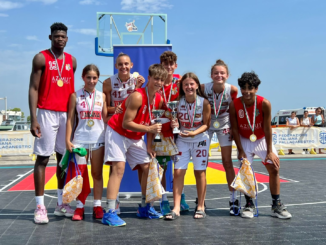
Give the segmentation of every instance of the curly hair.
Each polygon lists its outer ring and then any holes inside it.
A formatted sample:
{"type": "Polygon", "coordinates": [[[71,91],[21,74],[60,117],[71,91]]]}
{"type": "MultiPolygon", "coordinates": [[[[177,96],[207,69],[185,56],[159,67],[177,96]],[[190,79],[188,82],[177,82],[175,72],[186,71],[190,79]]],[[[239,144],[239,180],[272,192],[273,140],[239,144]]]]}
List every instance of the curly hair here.
{"type": "Polygon", "coordinates": [[[255,72],[251,71],[253,72],[246,72],[242,74],[241,78],[238,79],[238,85],[242,88],[244,88],[247,83],[249,87],[253,87],[257,89],[261,82],[256,73],[255,75],[255,72]]]}
{"type": "Polygon", "coordinates": [[[177,56],[174,52],[170,51],[166,51],[162,53],[160,57],[160,62],[161,64],[166,61],[169,62],[171,61],[176,63],[177,61],[177,56]]]}
{"type": "Polygon", "coordinates": [[[219,59],[215,61],[217,62],[211,67],[211,76],[213,73],[214,67],[218,66],[222,66],[226,69],[227,73],[228,76],[229,74],[229,70],[227,65],[223,60],[219,59]]]}
{"type": "Polygon", "coordinates": [[[56,31],[63,31],[67,32],[68,29],[67,26],[62,23],[58,22],[55,22],[55,23],[51,25],[50,30],[51,28],[51,34],[56,31]]]}
{"type": "Polygon", "coordinates": [[[200,82],[198,78],[194,73],[190,72],[183,75],[180,81],[180,87],[179,96],[180,98],[185,95],[185,93],[183,89],[183,82],[188,78],[192,79],[197,83],[198,87],[198,89],[196,91],[197,94],[202,97],[206,99],[208,99],[206,95],[202,92],[200,82]]]}

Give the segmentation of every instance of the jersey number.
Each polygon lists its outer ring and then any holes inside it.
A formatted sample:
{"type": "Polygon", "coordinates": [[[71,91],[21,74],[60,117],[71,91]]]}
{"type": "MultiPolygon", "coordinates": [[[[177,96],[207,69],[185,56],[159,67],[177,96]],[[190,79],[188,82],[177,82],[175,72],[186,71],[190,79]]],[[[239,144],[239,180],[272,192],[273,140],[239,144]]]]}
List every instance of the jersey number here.
{"type": "Polygon", "coordinates": [[[189,116],[188,113],[179,113],[178,117],[180,121],[181,120],[189,120],[189,116]]]}
{"type": "Polygon", "coordinates": [[[121,91],[115,91],[111,94],[116,98],[121,98],[121,91]]]}
{"type": "Polygon", "coordinates": [[[196,155],[197,153],[196,157],[206,157],[207,155],[207,150],[203,149],[204,150],[196,150],[196,155]]]}

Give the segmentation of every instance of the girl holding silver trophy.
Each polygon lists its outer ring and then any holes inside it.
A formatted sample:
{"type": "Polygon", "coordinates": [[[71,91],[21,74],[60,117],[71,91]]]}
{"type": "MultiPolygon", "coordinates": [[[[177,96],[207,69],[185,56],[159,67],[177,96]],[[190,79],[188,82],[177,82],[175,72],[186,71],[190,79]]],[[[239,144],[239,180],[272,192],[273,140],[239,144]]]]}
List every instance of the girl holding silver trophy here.
{"type": "Polygon", "coordinates": [[[175,158],[174,173],[174,183],[173,187],[174,201],[174,207],[170,214],[165,215],[165,220],[174,220],[180,216],[180,203],[181,195],[184,184],[184,177],[191,157],[194,166],[194,170],[196,181],[198,200],[196,209],[193,217],[196,219],[201,219],[206,217],[204,203],[206,192],[206,171],[208,160],[209,142],[208,129],[210,125],[210,120],[211,108],[208,100],[202,91],[198,77],[193,73],[186,73],[182,78],[180,82],[180,97],[179,104],[177,108],[179,122],[176,119],[171,122],[171,128],[179,127],[179,123],[180,121],[180,134],[176,141],[179,153],[175,158]]]}

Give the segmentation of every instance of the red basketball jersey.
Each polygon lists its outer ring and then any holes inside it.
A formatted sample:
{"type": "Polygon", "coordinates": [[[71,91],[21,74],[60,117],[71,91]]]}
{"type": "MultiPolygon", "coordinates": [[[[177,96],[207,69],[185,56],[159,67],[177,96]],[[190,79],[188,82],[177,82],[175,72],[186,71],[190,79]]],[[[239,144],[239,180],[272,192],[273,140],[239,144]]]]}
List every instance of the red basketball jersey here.
{"type": "MultiPolygon", "coordinates": [[[[114,130],[121,135],[128,138],[138,140],[142,138],[142,136],[146,134],[145,132],[136,132],[129,130],[123,128],[122,125],[123,120],[126,109],[125,102],[129,98],[125,99],[121,105],[121,107],[123,111],[121,114],[114,114],[108,122],[108,125],[114,130]]],[[[148,101],[146,92],[145,88],[140,88],[135,90],[135,92],[137,92],[141,93],[142,97],[142,105],[138,110],[137,114],[134,120],[132,121],[138,124],[149,126],[150,124],[150,119],[148,107],[148,101]]],[[[160,104],[161,99],[161,95],[158,93],[156,93],[154,104],[154,108],[158,109],[160,104]]],[[[153,104],[150,105],[150,110],[154,109],[153,108],[153,104]]]]}
{"type": "MultiPolygon", "coordinates": [[[[242,137],[247,138],[249,139],[251,134],[253,134],[253,133],[248,123],[245,113],[242,101],[241,102],[241,97],[234,100],[233,100],[237,116],[238,127],[239,133],[242,137]]],[[[264,98],[260,96],[257,95],[256,108],[256,117],[254,133],[258,139],[265,137],[265,134],[263,128],[263,118],[262,105],[264,98]]],[[[253,125],[253,117],[254,105],[250,106],[251,107],[246,108],[251,125],[252,127],[253,125]]]]}
{"type": "MultiPolygon", "coordinates": [[[[56,64],[55,58],[54,57],[49,50],[41,51],[45,58],[45,68],[41,77],[38,94],[38,102],[37,106],[38,108],[47,110],[67,112],[68,108],[68,104],[70,95],[74,92],[74,77],[72,57],[69,53],[64,53],[65,57],[65,62],[64,66],[62,70],[61,78],[63,82],[63,86],[61,87],[58,86],[57,81],[60,79],[56,64]]],[[[59,69],[61,71],[63,60],[57,59],[59,69]]]]}

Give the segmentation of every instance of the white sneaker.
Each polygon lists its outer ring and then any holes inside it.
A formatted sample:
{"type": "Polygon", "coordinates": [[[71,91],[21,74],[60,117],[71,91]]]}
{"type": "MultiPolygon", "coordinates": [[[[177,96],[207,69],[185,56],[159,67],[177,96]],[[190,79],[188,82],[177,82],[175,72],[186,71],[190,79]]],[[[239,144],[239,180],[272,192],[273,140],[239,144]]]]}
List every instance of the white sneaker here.
{"type": "Polygon", "coordinates": [[[307,153],[305,152],[304,150],[302,153],[303,155],[307,153]]]}
{"type": "Polygon", "coordinates": [[[280,219],[290,219],[292,216],[286,209],[284,205],[281,203],[280,203],[276,206],[272,206],[271,212],[271,216],[274,217],[276,217],[280,219]]]}
{"type": "Polygon", "coordinates": [[[255,206],[254,205],[246,204],[245,207],[244,207],[242,212],[241,215],[242,218],[250,218],[250,219],[254,217],[255,206]]]}

